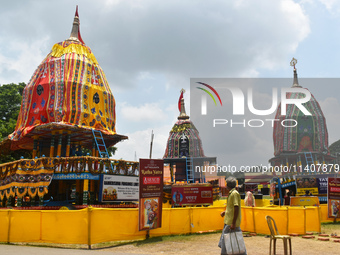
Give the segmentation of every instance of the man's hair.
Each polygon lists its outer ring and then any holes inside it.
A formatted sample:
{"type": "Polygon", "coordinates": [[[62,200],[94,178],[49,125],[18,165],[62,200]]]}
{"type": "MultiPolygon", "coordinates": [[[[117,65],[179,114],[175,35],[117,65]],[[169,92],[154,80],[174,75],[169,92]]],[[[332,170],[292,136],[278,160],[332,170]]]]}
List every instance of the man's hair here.
{"type": "Polygon", "coordinates": [[[227,178],[226,181],[227,187],[231,188],[231,189],[236,187],[237,181],[235,177],[231,177],[231,176],[227,178]]]}

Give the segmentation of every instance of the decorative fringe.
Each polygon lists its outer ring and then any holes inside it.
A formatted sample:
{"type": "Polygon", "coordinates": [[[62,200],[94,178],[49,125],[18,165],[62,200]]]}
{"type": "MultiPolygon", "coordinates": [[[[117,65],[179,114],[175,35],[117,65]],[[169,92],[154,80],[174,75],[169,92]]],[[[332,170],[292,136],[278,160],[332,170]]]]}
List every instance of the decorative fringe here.
{"type": "Polygon", "coordinates": [[[12,187],[10,188],[9,188],[5,190],[5,194],[7,198],[7,199],[12,196],[13,198],[15,195],[15,189],[16,188],[12,187]]]}
{"type": "Polygon", "coordinates": [[[32,188],[28,188],[28,193],[31,198],[33,198],[37,195],[38,191],[38,188],[36,188],[30,187],[32,188]]]}
{"type": "Polygon", "coordinates": [[[172,129],[171,132],[172,133],[182,132],[186,130],[187,129],[193,128],[192,127],[192,125],[188,123],[186,124],[180,124],[182,125],[175,124],[172,129]]]}
{"type": "Polygon", "coordinates": [[[16,188],[16,193],[18,197],[19,198],[23,198],[26,194],[28,190],[27,187],[18,187],[20,188],[16,188]]]}
{"type": "Polygon", "coordinates": [[[37,188],[38,192],[38,196],[41,197],[42,197],[46,194],[48,193],[48,188],[46,187],[41,187],[37,188]]]}

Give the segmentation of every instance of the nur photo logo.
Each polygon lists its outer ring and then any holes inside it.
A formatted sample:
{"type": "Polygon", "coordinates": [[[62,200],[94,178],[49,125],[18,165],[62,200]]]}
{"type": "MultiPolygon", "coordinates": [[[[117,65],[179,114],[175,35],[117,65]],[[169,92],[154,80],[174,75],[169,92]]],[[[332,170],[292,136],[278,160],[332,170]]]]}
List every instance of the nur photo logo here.
{"type": "MultiPolygon", "coordinates": [[[[206,115],[207,113],[207,99],[206,94],[203,94],[201,100],[201,111],[202,115],[206,115]]],[[[215,89],[211,86],[205,83],[199,82],[197,82],[197,83],[205,86],[211,90],[217,97],[221,105],[222,106],[223,106],[222,103],[220,96],[215,89]]],[[[211,92],[206,89],[201,87],[196,87],[201,90],[202,90],[208,94],[213,100],[216,106],[217,106],[216,100],[215,99],[211,92]]]]}
{"type": "Polygon", "coordinates": [[[293,115],[297,112],[306,118],[312,117],[310,110],[310,101],[312,96],[308,89],[302,87],[294,83],[293,87],[281,86],[281,79],[268,78],[270,79],[261,78],[247,79],[243,78],[233,79],[199,79],[193,79],[191,85],[197,87],[191,95],[195,107],[191,110],[209,122],[213,128],[223,125],[227,125],[231,127],[254,127],[258,128],[264,126],[266,122],[273,127],[277,124],[287,127],[295,127],[298,123],[298,119],[288,117],[293,115]]]}

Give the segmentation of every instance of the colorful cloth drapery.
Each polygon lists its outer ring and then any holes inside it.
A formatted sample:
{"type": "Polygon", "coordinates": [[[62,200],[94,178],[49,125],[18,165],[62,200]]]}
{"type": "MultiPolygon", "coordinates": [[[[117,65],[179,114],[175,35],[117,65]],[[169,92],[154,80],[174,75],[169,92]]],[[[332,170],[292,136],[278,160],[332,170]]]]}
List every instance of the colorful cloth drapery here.
{"type": "Polygon", "coordinates": [[[170,158],[193,157],[205,157],[198,131],[191,121],[189,120],[178,120],[175,124],[170,132],[169,137],[167,143],[166,150],[163,158],[170,158]]]}
{"type": "Polygon", "coordinates": [[[35,127],[50,123],[57,123],[67,125],[75,125],[86,128],[92,128],[100,130],[105,133],[115,135],[115,101],[104,73],[98,63],[89,47],[79,42],[70,40],[66,40],[53,46],[52,50],[39,66],[34,73],[24,90],[22,103],[15,131],[9,136],[13,141],[18,141],[30,133],[35,127]]]}
{"type": "Polygon", "coordinates": [[[34,197],[37,195],[41,197],[48,193],[48,187],[52,179],[55,167],[56,166],[52,159],[43,159],[39,158],[41,159],[23,160],[15,161],[15,162],[2,165],[0,168],[0,201],[6,196],[7,198],[17,196],[21,198],[27,194],[32,197],[34,197]]]}
{"type": "MultiPolygon", "coordinates": [[[[277,156],[285,152],[320,152],[324,154],[329,154],[328,143],[328,135],[326,123],[326,120],[319,104],[316,100],[312,94],[311,99],[302,105],[313,115],[309,116],[305,115],[295,104],[288,104],[287,107],[286,115],[281,115],[281,103],[279,106],[275,118],[280,121],[275,121],[273,131],[274,151],[274,155],[277,156]],[[296,120],[297,124],[295,127],[284,127],[286,126],[292,126],[295,124],[291,121],[287,121],[290,119],[296,120]],[[287,120],[284,126],[281,122],[287,120]]],[[[303,93],[287,93],[287,98],[293,99],[305,97],[303,93]]]]}

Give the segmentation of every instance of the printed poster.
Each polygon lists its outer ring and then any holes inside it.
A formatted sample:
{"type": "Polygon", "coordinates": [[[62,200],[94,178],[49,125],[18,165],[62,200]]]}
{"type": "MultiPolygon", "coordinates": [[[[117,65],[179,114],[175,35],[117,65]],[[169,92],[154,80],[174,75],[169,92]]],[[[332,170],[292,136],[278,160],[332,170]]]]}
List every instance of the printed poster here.
{"type": "Polygon", "coordinates": [[[173,185],[172,188],[172,204],[177,205],[212,205],[213,203],[213,188],[211,184],[200,185],[198,184],[194,184],[192,185],[173,185]]]}
{"type": "Polygon", "coordinates": [[[100,202],[128,201],[138,201],[139,195],[139,177],[135,176],[130,176],[108,175],[105,174],[101,176],[100,198],[100,202]]]}
{"type": "Polygon", "coordinates": [[[296,177],[296,185],[297,191],[296,195],[299,196],[309,195],[308,196],[318,195],[318,182],[316,177],[296,177]]]}
{"type": "Polygon", "coordinates": [[[162,217],[162,207],[163,189],[164,161],[156,159],[140,159],[139,180],[139,230],[146,230],[153,229],[161,227],[162,217]]]}
{"type": "Polygon", "coordinates": [[[327,194],[327,181],[328,177],[321,177],[317,178],[318,182],[318,186],[319,194],[327,194]]]}
{"type": "Polygon", "coordinates": [[[290,206],[318,206],[320,205],[319,198],[316,196],[292,196],[294,197],[290,197],[290,206]]]}
{"type": "Polygon", "coordinates": [[[339,218],[340,214],[340,178],[328,178],[328,217],[331,218],[339,218]]]}

